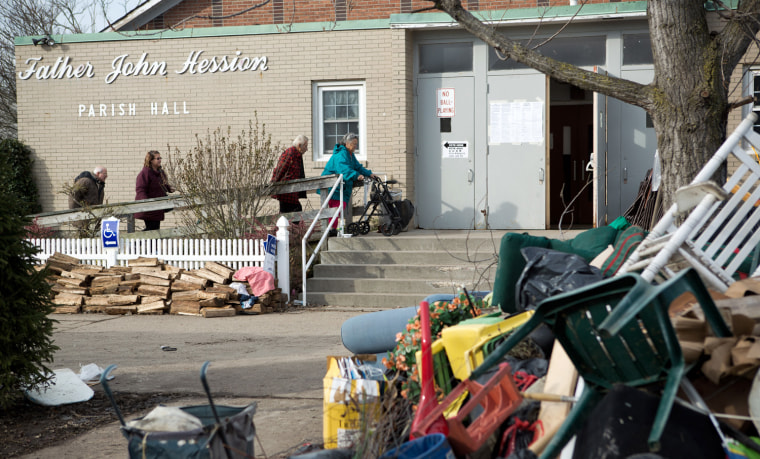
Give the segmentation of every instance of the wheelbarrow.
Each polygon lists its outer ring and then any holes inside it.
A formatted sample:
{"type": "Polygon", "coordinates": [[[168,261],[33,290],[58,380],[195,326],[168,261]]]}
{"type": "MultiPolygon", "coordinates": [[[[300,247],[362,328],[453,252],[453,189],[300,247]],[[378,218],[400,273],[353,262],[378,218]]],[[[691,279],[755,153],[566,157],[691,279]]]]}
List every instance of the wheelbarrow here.
{"type": "MultiPolygon", "coordinates": [[[[254,447],[255,427],[252,419],[256,408],[255,402],[244,407],[215,405],[213,401],[206,378],[206,370],[210,362],[206,361],[201,367],[200,378],[209,402],[209,405],[202,405],[179,407],[182,412],[194,416],[201,421],[202,427],[180,431],[147,431],[136,427],[125,421],[109,387],[107,381],[109,374],[117,365],[111,365],[101,374],[100,383],[112,404],[121,424],[120,430],[128,441],[129,458],[158,458],[162,459],[179,458],[191,458],[195,459],[210,458],[254,458],[254,447]]],[[[142,417],[134,420],[140,421],[142,417]]]]}

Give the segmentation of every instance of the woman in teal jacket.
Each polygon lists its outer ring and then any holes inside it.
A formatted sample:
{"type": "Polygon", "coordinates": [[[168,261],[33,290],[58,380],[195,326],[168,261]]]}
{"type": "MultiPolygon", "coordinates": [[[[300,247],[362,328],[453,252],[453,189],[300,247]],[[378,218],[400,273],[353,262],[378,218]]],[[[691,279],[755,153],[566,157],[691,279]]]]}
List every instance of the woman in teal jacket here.
{"type": "MultiPolygon", "coordinates": [[[[366,177],[377,178],[377,176],[370,170],[363,167],[355,157],[354,152],[358,145],[358,136],[353,133],[348,133],[342,138],[341,142],[335,145],[333,153],[330,159],[327,163],[321,175],[339,174],[343,174],[343,202],[341,203],[337,190],[333,197],[328,203],[328,207],[335,208],[342,204],[345,216],[347,204],[351,202],[351,195],[354,182],[358,180],[362,180],[366,177]]],[[[337,220],[330,231],[330,235],[336,235],[337,220]]]]}

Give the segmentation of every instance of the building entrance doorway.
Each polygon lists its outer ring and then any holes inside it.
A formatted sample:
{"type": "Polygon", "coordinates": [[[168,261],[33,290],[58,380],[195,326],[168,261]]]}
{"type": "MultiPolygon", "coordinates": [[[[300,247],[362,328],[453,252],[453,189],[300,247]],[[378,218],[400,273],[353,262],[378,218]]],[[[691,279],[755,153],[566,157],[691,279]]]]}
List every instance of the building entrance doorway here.
{"type": "Polygon", "coordinates": [[[594,223],[594,203],[593,166],[589,166],[594,148],[594,114],[593,93],[568,84],[551,81],[550,88],[549,190],[549,222],[552,229],[560,226],[565,229],[572,227],[591,227],[594,223]]]}

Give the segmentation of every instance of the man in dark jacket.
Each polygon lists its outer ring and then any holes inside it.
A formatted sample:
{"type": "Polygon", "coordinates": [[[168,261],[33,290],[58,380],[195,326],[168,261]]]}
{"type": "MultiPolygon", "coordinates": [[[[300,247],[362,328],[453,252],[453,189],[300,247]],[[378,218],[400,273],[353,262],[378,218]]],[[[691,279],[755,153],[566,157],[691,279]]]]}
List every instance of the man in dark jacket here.
{"type": "Polygon", "coordinates": [[[105,181],[107,177],[107,169],[102,166],[96,166],[92,173],[85,171],[80,174],[75,178],[73,187],[69,196],[69,208],[74,209],[86,206],[91,206],[103,204],[104,199],[104,193],[105,181]]]}

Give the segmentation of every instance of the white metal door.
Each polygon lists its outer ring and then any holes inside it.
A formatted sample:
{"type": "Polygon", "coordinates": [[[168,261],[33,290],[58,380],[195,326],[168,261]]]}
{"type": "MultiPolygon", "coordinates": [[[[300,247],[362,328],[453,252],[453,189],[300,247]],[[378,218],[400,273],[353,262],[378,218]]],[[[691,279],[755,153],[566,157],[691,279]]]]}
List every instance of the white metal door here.
{"type": "Polygon", "coordinates": [[[488,196],[488,225],[490,229],[544,229],[546,225],[546,194],[547,172],[546,168],[547,104],[547,76],[535,73],[490,75],[488,79],[488,160],[487,164],[488,196]]]}
{"type": "Polygon", "coordinates": [[[427,229],[468,229],[474,226],[474,161],[475,141],[473,133],[474,125],[474,77],[447,77],[417,78],[416,136],[417,156],[415,172],[417,192],[417,214],[419,227],[427,229]],[[441,117],[438,112],[439,100],[443,90],[447,90],[452,102],[454,111],[452,117],[441,117]]]}

